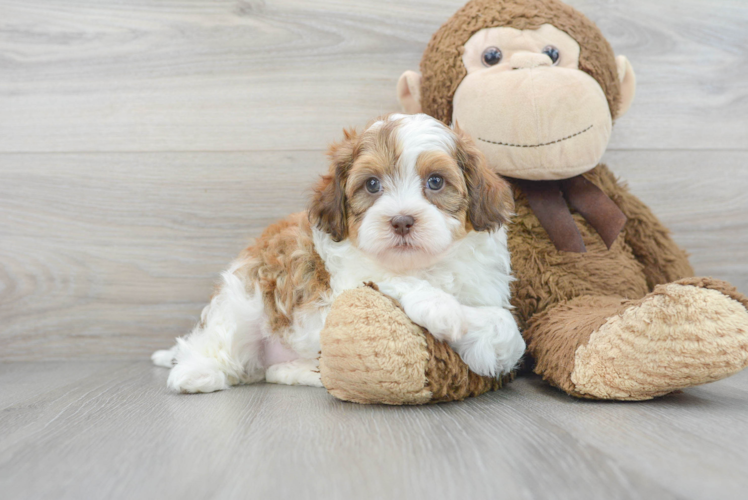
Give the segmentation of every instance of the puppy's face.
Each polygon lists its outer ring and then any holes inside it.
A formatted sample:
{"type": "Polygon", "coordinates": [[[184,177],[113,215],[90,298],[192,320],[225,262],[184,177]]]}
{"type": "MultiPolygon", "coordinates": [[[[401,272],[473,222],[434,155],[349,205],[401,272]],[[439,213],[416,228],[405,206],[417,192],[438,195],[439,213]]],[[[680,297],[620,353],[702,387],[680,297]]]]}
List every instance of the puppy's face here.
{"type": "Polygon", "coordinates": [[[322,230],[330,234],[335,241],[346,239],[390,269],[401,270],[428,266],[437,260],[453,243],[471,231],[496,230],[507,220],[513,208],[511,192],[507,183],[487,168],[483,155],[459,129],[451,130],[433,118],[421,115],[391,115],[375,122],[362,133],[346,131],[344,140],[332,146],[329,155],[332,160],[329,175],[323,177],[316,189],[310,210],[310,219],[322,230]]]}

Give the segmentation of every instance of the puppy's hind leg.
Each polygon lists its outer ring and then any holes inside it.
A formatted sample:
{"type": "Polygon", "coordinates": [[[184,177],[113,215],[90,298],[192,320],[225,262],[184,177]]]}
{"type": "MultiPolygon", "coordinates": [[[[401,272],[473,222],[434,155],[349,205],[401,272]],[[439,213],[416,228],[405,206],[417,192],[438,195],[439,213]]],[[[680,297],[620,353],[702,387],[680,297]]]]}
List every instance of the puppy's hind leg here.
{"type": "MultiPolygon", "coordinates": [[[[174,358],[175,365],[170,372],[167,384],[174,391],[186,393],[211,392],[226,389],[232,385],[255,382],[264,378],[264,369],[262,361],[262,329],[265,321],[262,297],[258,289],[251,294],[247,293],[244,283],[228,270],[222,275],[223,283],[219,292],[203,312],[200,324],[186,337],[177,339],[174,358]]],[[[154,354],[154,362],[164,360],[169,357],[158,352],[154,354]]]]}
{"type": "Polygon", "coordinates": [[[302,385],[316,387],[323,387],[319,370],[319,359],[306,359],[302,358],[291,361],[275,364],[269,367],[265,374],[265,378],[268,383],[272,383],[288,385],[302,385]]]}

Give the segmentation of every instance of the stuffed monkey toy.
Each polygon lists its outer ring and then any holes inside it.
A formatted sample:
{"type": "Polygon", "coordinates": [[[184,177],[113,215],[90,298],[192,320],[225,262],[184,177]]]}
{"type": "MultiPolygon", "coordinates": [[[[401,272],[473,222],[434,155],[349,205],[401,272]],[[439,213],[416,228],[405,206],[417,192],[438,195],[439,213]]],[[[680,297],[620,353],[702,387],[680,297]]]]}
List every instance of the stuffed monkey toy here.
{"type": "MultiPolygon", "coordinates": [[[[610,138],[613,120],[627,112],[635,92],[635,75],[626,57],[616,56],[598,28],[582,14],[557,0],[472,0],[435,32],[422,58],[419,74],[410,70],[401,76],[396,92],[406,113],[424,112],[448,124],[457,124],[472,137],[494,170],[512,182],[517,213],[508,226],[508,244],[512,257],[514,314],[528,346],[526,363],[548,382],[575,397],[620,400],[644,400],[729,376],[748,366],[748,299],[725,281],[694,277],[685,252],[674,243],[667,229],[640,200],[633,196],[605,165],[599,164],[610,138]]],[[[472,374],[448,345],[438,341],[407,318],[397,305],[370,286],[344,293],[333,306],[322,334],[321,370],[324,386],[337,398],[364,403],[414,404],[462,399],[500,387],[505,379],[489,379],[472,374]]]]}

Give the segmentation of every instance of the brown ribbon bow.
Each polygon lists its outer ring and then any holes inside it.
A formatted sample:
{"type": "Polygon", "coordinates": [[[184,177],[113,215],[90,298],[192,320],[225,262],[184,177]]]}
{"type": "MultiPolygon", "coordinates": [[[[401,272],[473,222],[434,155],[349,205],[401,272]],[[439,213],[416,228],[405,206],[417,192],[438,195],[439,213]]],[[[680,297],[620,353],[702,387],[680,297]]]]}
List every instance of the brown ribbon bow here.
{"type": "Polygon", "coordinates": [[[612,199],[597,186],[579,174],[578,176],[558,181],[533,181],[513,179],[527,198],[531,208],[557,249],[561,251],[584,253],[586,249],[581,235],[572,217],[569,206],[575,210],[595,229],[609,249],[617,238],[628,219],[612,199]]]}

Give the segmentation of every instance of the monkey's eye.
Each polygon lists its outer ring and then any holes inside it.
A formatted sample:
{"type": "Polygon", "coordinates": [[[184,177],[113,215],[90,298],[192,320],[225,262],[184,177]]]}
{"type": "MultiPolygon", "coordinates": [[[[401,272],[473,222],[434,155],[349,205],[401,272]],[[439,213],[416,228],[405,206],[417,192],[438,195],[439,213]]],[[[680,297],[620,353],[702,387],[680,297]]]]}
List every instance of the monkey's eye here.
{"type": "Polygon", "coordinates": [[[557,65],[559,60],[560,55],[559,50],[555,47],[551,45],[548,45],[543,49],[542,53],[548,55],[552,61],[553,65],[557,65]]]}
{"type": "Polygon", "coordinates": [[[483,51],[482,56],[482,61],[485,66],[489,67],[498,64],[502,59],[503,55],[500,49],[496,47],[489,47],[483,51]]]}
{"type": "Polygon", "coordinates": [[[429,177],[427,181],[427,185],[430,190],[436,191],[440,190],[444,184],[444,179],[440,175],[434,174],[429,177]]]}
{"type": "Polygon", "coordinates": [[[372,194],[375,194],[381,191],[381,184],[378,178],[373,177],[366,180],[365,185],[367,191],[372,194]]]}

